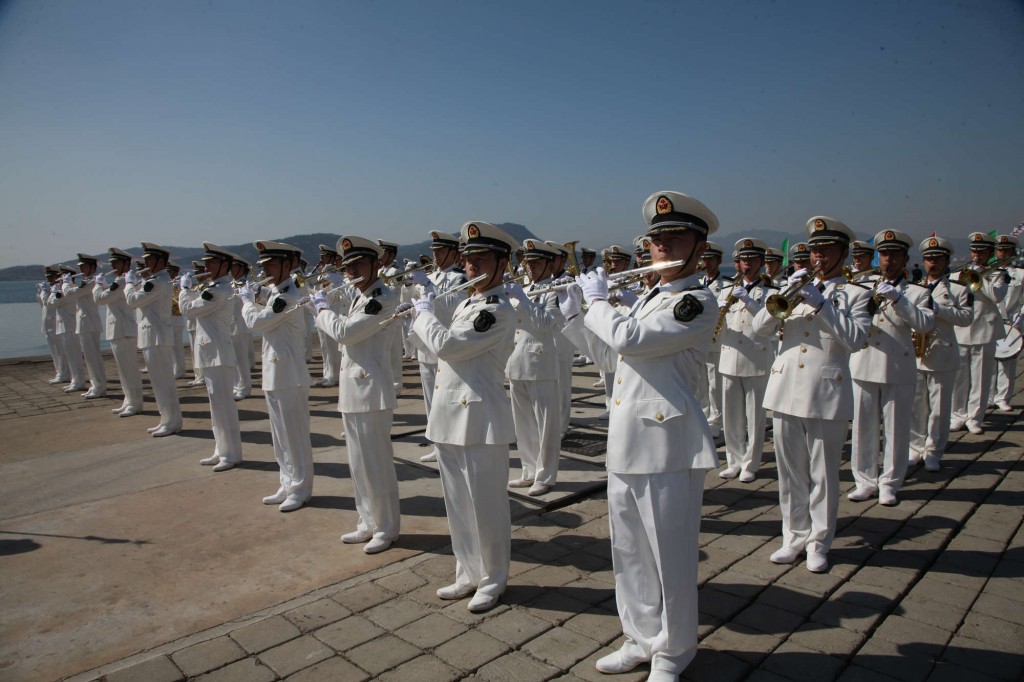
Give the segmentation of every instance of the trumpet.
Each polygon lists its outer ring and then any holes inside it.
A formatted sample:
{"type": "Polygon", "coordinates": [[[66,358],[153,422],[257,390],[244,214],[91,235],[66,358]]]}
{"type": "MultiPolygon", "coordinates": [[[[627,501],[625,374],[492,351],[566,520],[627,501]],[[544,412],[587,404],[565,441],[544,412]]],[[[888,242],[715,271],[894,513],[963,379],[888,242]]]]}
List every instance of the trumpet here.
{"type": "MultiPolygon", "coordinates": [[[[446,290],[438,294],[435,298],[435,300],[443,299],[470,288],[479,282],[484,281],[490,277],[490,273],[485,273],[471,279],[464,283],[446,290]]],[[[398,310],[390,317],[380,322],[380,326],[388,326],[399,319],[408,315],[415,309],[410,304],[410,307],[398,310]]]]}
{"type": "Polygon", "coordinates": [[[210,272],[197,273],[193,276],[196,281],[190,288],[190,290],[197,291],[201,291],[213,284],[213,280],[207,281],[202,281],[209,279],[211,276],[210,272]]]}
{"type": "Polygon", "coordinates": [[[328,265],[318,272],[316,268],[308,275],[300,273],[293,276],[298,287],[306,287],[311,282],[318,285],[320,279],[324,277],[325,275],[338,270],[339,268],[333,265],[328,265]]]}
{"type": "Polygon", "coordinates": [[[425,274],[434,270],[434,262],[431,260],[427,262],[423,262],[419,265],[399,272],[392,276],[382,276],[381,280],[388,284],[396,284],[402,281],[405,276],[413,272],[422,270],[425,274]]]}
{"type": "MultiPolygon", "coordinates": [[[[681,267],[687,264],[685,260],[670,261],[672,262],[661,263],[634,269],[613,273],[607,276],[607,281],[617,283],[623,279],[627,282],[639,280],[643,275],[660,270],[681,267]]],[[[563,291],[572,286],[576,286],[575,282],[566,282],[568,283],[554,284],[528,292],[528,296],[538,296],[554,292],[563,291]]]]}
{"type": "Polygon", "coordinates": [[[869,276],[880,273],[881,269],[882,268],[876,267],[855,271],[849,266],[844,266],[842,270],[844,276],[849,282],[853,282],[857,278],[869,276]]]}
{"type": "Polygon", "coordinates": [[[806,283],[821,275],[823,271],[819,265],[809,274],[804,276],[799,280],[789,285],[779,293],[771,295],[766,299],[765,306],[769,313],[777,319],[784,320],[790,316],[793,310],[804,298],[798,293],[806,283]]]}
{"type": "Polygon", "coordinates": [[[958,276],[956,281],[960,284],[967,287],[973,292],[977,292],[982,286],[984,276],[994,270],[999,269],[1012,262],[1013,256],[1000,259],[989,265],[979,270],[975,270],[972,266],[968,265],[958,271],[958,276]]]}

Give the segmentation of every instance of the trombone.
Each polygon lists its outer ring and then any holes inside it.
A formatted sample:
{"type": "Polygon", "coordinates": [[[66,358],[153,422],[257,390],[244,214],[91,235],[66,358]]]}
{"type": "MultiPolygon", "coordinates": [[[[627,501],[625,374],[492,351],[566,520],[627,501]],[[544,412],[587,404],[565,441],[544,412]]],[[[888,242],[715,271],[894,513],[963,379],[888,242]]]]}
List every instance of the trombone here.
{"type": "Polygon", "coordinates": [[[881,267],[876,267],[855,271],[849,266],[844,266],[842,270],[843,275],[847,280],[849,282],[854,282],[857,278],[870,276],[881,273],[881,267]]]}
{"type": "Polygon", "coordinates": [[[988,273],[1001,268],[1013,261],[1014,257],[1010,256],[1005,258],[999,259],[987,266],[979,270],[975,270],[970,264],[966,265],[961,269],[957,271],[958,276],[956,281],[960,284],[968,287],[972,292],[976,292],[982,287],[983,279],[988,273]]]}
{"type": "MultiPolygon", "coordinates": [[[[471,279],[464,283],[446,290],[438,294],[435,298],[435,300],[443,299],[470,288],[476,284],[490,277],[490,273],[485,273],[471,279]]],[[[414,306],[410,305],[410,307],[398,310],[388,318],[380,322],[380,326],[388,326],[399,319],[408,315],[414,310],[414,306]]]]}
{"type": "Polygon", "coordinates": [[[799,292],[807,282],[812,281],[823,273],[821,266],[816,266],[813,271],[785,288],[780,293],[771,295],[766,299],[765,306],[769,313],[777,319],[784,320],[790,316],[795,308],[803,299],[799,292]]]}
{"type": "Polygon", "coordinates": [[[316,268],[309,274],[298,273],[294,275],[294,279],[298,287],[307,287],[311,281],[314,284],[319,284],[319,280],[328,274],[340,270],[336,265],[329,265],[317,272],[316,268]]]}

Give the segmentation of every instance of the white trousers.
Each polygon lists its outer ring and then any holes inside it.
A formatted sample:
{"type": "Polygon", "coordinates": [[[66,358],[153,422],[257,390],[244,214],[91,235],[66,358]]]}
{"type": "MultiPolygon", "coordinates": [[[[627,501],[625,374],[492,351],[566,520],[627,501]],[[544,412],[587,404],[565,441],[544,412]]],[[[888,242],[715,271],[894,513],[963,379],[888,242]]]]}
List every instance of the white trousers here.
{"type": "Polygon", "coordinates": [[[419,370],[424,401],[426,415],[429,421],[433,395],[435,388],[435,383],[437,367],[437,363],[419,362],[419,370]]]}
{"type": "MultiPolygon", "coordinates": [[[[174,325],[172,329],[172,334],[173,342],[171,347],[172,353],[171,363],[172,375],[175,378],[182,378],[185,374],[185,342],[182,333],[184,327],[174,325]]],[[[194,347],[194,332],[186,332],[190,339],[191,346],[194,347]]]]}
{"type": "Polygon", "coordinates": [[[107,387],[107,382],[104,364],[100,349],[100,335],[98,331],[76,334],[84,359],[92,390],[101,394],[105,394],[107,387]]]}
{"type": "Polygon", "coordinates": [[[773,420],[782,526],[783,547],[798,549],[804,548],[809,552],[828,553],[835,533],[839,500],[839,473],[842,447],[846,437],[846,421],[804,418],[776,413],[773,420]]]}
{"type": "MultiPolygon", "coordinates": [[[[307,363],[311,362],[313,358],[313,345],[312,341],[313,335],[313,328],[308,326],[305,335],[305,359],[307,363]]],[[[302,315],[306,315],[305,311],[302,315]]]]}
{"type": "Polygon", "coordinates": [[[727,465],[731,468],[738,468],[745,472],[756,473],[759,469],[762,458],[766,424],[766,412],[762,406],[768,380],[768,375],[738,377],[725,375],[720,375],[722,384],[722,419],[726,450],[727,465]]]}
{"type": "Polygon", "coordinates": [[[482,594],[501,595],[507,583],[510,564],[511,544],[510,510],[507,490],[509,449],[506,444],[465,446],[437,443],[438,459],[443,493],[456,563],[455,583],[474,587],[482,594]]]}
{"type": "Polygon", "coordinates": [[[1017,371],[1017,356],[1005,360],[995,361],[995,378],[992,402],[1003,402],[1010,403],[1014,394],[1014,387],[1017,371]]]}
{"type": "Polygon", "coordinates": [[[901,488],[906,472],[909,455],[909,439],[914,391],[914,384],[891,384],[854,380],[853,385],[854,409],[851,467],[858,488],[880,488],[895,493],[901,488]],[[884,446],[880,454],[879,437],[883,438],[884,446]],[[881,473],[879,469],[879,454],[882,458],[881,473]]]}
{"type": "Polygon", "coordinates": [[[69,382],[71,386],[84,387],[85,381],[85,369],[81,347],[74,333],[66,333],[57,335],[63,348],[67,370],[70,377],[69,382]]]}
{"type": "Polygon", "coordinates": [[[568,430],[570,425],[572,392],[573,366],[572,368],[573,353],[559,353],[558,358],[559,375],[558,379],[559,403],[559,443],[562,434],[568,430]]]}
{"type": "Polygon", "coordinates": [[[956,379],[956,370],[941,372],[932,372],[918,371],[910,433],[910,450],[917,459],[931,457],[937,461],[941,459],[947,445],[950,428],[950,418],[953,389],[956,379]]]}
{"type": "Polygon", "coordinates": [[[56,332],[47,332],[45,335],[50,355],[54,366],[55,374],[55,378],[61,381],[66,381],[68,377],[64,359],[62,344],[56,332]]]}
{"type": "Polygon", "coordinates": [[[519,455],[522,467],[521,479],[545,485],[554,486],[557,479],[560,451],[560,435],[559,382],[554,380],[534,381],[511,380],[510,385],[511,400],[519,455]]]}
{"type": "Polygon", "coordinates": [[[987,344],[960,346],[960,370],[954,388],[952,410],[952,418],[958,420],[983,422],[988,405],[988,395],[991,378],[995,369],[994,365],[995,341],[987,344]]]}
{"type": "Polygon", "coordinates": [[[371,531],[375,537],[392,540],[397,539],[400,531],[400,496],[390,434],[393,418],[393,410],[382,410],[366,413],[341,413],[347,446],[349,469],[355,492],[355,504],[359,517],[356,529],[362,531],[371,531]]]}
{"type": "Polygon", "coordinates": [[[109,340],[115,361],[124,398],[121,408],[126,408],[130,407],[136,410],[141,410],[143,406],[143,393],[141,376],[139,369],[137,341],[136,337],[124,337],[109,340]]]}
{"type": "Polygon", "coordinates": [[[238,463],[242,461],[242,448],[237,404],[233,396],[236,371],[232,366],[214,366],[203,368],[204,381],[209,395],[212,427],[215,443],[215,453],[222,462],[238,463]]]}
{"type": "Polygon", "coordinates": [[[251,362],[252,338],[251,334],[241,334],[231,337],[235,353],[236,365],[233,391],[246,396],[250,395],[252,390],[252,366],[251,362]]]}
{"type": "Polygon", "coordinates": [[[721,376],[718,371],[719,353],[713,355],[709,354],[708,359],[714,361],[706,362],[707,382],[707,391],[703,405],[704,414],[713,433],[718,434],[722,428],[721,406],[722,402],[722,385],[721,376]]]}
{"type": "Polygon", "coordinates": [[[182,417],[176,382],[172,371],[172,358],[173,352],[171,346],[155,346],[142,349],[154,395],[161,418],[160,425],[175,429],[180,429],[182,424],[182,417]]]}
{"type": "Polygon", "coordinates": [[[320,342],[321,353],[323,360],[323,370],[322,377],[330,383],[336,385],[339,380],[341,353],[339,344],[327,334],[318,328],[317,331],[320,342]]]}
{"type": "Polygon", "coordinates": [[[308,402],[309,386],[265,391],[275,456],[280,468],[280,492],[304,502],[312,495],[314,471],[310,434],[310,415],[308,402]]]}
{"type": "Polygon", "coordinates": [[[655,474],[619,474],[609,472],[607,489],[613,565],[617,607],[626,641],[622,648],[623,654],[651,661],[651,670],[660,670],[680,674],[696,654],[698,621],[697,571],[698,565],[698,541],[705,470],[697,469],[655,474]]]}

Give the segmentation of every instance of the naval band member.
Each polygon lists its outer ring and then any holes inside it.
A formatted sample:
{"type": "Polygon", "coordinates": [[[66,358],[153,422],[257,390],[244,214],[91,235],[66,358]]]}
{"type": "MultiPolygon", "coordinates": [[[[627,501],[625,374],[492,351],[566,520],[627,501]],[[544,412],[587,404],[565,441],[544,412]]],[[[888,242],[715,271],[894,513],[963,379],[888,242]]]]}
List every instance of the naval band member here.
{"type": "Polygon", "coordinates": [[[122,404],[111,411],[121,417],[132,417],[143,410],[143,391],[138,359],[136,311],[129,306],[125,297],[125,276],[131,267],[132,256],[125,251],[112,247],[108,251],[113,276],[108,286],[106,277],[101,275],[96,278],[93,295],[96,303],[107,307],[105,330],[115,361],[124,397],[122,404]]]}

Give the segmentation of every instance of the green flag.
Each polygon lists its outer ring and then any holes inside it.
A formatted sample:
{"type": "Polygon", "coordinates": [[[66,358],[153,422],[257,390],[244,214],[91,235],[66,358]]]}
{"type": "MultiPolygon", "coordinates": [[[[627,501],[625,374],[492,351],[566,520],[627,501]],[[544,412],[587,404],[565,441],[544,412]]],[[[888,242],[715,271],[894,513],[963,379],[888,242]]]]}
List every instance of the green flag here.
{"type": "Polygon", "coordinates": [[[789,263],[789,239],[787,238],[783,240],[781,247],[783,258],[782,269],[788,267],[789,263]]]}

